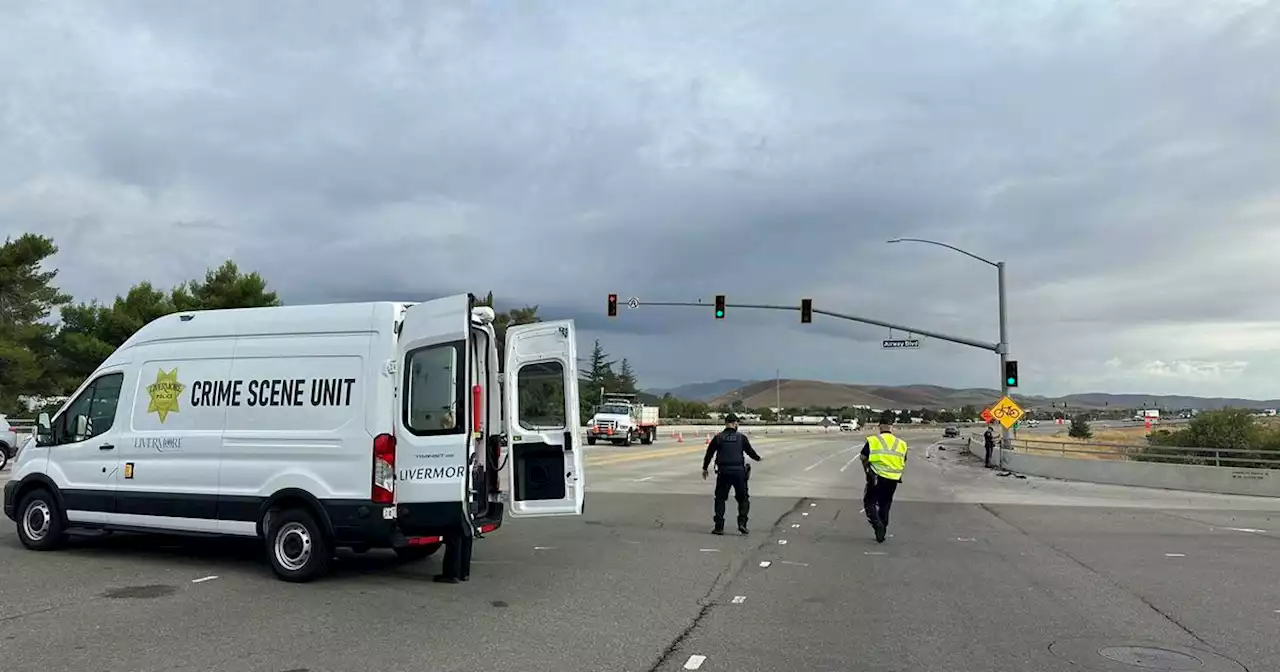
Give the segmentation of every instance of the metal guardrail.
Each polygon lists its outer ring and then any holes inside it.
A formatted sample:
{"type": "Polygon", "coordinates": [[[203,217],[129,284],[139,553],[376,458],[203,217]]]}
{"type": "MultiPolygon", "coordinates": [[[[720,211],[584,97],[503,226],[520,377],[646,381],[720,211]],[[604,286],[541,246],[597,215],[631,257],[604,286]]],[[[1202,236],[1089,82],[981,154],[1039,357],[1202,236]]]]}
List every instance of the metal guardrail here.
{"type": "Polygon", "coordinates": [[[1008,450],[1030,454],[1056,453],[1062,456],[1094,456],[1102,458],[1141,462],[1241,468],[1245,467],[1269,469],[1280,469],[1280,451],[1262,451],[1254,449],[1190,447],[1131,444],[1056,441],[1049,439],[1013,439],[1009,445],[1008,450]]]}

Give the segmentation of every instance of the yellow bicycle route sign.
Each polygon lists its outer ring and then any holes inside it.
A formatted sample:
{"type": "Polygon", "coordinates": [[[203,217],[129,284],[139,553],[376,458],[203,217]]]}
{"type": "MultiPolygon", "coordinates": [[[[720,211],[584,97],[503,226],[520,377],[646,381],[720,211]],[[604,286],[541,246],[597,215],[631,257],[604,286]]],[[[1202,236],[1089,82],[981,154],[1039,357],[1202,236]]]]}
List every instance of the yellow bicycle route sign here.
{"type": "Polygon", "coordinates": [[[1006,429],[1010,428],[1023,417],[1024,412],[1009,396],[1005,396],[996,404],[990,410],[991,415],[1003,425],[1006,429]]]}

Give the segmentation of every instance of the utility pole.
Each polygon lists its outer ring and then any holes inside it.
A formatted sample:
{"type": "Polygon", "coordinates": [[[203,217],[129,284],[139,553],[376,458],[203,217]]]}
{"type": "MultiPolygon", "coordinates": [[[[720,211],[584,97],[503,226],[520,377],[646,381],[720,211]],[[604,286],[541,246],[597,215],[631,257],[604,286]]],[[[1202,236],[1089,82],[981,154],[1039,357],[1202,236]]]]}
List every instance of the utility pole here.
{"type": "MultiPolygon", "coordinates": [[[[999,341],[994,351],[999,355],[999,365],[1002,397],[1008,396],[1009,387],[1006,375],[1006,364],[1008,360],[1009,346],[1007,327],[1007,302],[1005,275],[1005,261],[995,262],[949,244],[927,239],[913,238],[894,238],[887,243],[912,242],[929,244],[949,249],[987,264],[996,268],[997,272],[998,291],[999,341]]],[[[1002,422],[1002,446],[1010,446],[1010,429],[1004,428],[1002,422]]]]}
{"type": "Polygon", "coordinates": [[[780,369],[776,369],[775,374],[776,402],[775,418],[781,415],[780,389],[780,369]]]}

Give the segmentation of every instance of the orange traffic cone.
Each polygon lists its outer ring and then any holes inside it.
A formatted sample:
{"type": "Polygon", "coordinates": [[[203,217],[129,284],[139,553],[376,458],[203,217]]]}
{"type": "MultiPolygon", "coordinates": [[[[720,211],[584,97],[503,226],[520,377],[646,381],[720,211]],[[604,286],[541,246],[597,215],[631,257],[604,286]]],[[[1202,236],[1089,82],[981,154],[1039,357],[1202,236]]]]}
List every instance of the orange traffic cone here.
{"type": "Polygon", "coordinates": [[[683,437],[682,433],[678,433],[677,432],[676,437],[678,443],[683,443],[683,437]]]}

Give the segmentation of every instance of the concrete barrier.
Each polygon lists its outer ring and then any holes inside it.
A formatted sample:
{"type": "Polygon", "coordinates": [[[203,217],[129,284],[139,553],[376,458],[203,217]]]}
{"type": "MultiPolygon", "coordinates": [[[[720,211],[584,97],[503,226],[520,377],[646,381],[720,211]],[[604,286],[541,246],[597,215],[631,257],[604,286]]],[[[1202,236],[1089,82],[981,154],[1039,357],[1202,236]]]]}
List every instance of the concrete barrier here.
{"type": "Polygon", "coordinates": [[[1000,465],[1011,471],[1038,476],[1096,483],[1227,494],[1280,497],[1280,470],[1188,465],[1112,460],[1095,460],[1027,454],[1022,452],[1004,451],[1000,465]]]}

